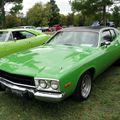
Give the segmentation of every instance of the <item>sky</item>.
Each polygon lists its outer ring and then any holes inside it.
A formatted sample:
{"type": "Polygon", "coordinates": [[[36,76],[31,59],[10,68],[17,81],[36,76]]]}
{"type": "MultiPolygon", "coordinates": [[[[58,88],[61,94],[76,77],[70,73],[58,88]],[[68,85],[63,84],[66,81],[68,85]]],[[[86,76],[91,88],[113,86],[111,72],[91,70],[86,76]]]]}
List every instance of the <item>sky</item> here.
{"type": "MultiPolygon", "coordinates": [[[[60,13],[63,14],[67,15],[67,14],[71,12],[71,8],[69,4],[69,1],[71,0],[55,0],[57,5],[58,5],[59,9],[60,9],[60,13]]],[[[48,2],[50,0],[23,0],[23,10],[22,11],[25,15],[26,13],[35,3],[40,2],[44,4],[48,2]]],[[[9,12],[9,8],[10,9],[12,5],[6,5],[5,7],[7,12],[8,10],[9,12]]]]}

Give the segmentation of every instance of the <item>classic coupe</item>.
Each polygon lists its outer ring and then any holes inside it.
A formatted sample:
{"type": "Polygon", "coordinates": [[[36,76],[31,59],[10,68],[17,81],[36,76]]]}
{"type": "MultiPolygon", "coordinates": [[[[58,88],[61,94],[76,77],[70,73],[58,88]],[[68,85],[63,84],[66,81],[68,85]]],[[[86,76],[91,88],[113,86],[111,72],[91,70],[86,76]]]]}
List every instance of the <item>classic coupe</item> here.
{"type": "Polygon", "coordinates": [[[0,58],[13,53],[28,49],[34,47],[41,45],[46,42],[49,38],[50,36],[47,35],[39,31],[31,29],[8,29],[6,30],[0,30],[0,58]]]}
{"type": "Polygon", "coordinates": [[[9,90],[13,93],[23,96],[34,97],[43,101],[48,101],[57,102],[62,100],[72,95],[76,99],[81,101],[85,100],[90,96],[92,85],[93,80],[112,64],[120,58],[120,34],[118,30],[114,28],[110,27],[76,27],[74,28],[66,28],[56,33],[45,45],[16,54],[11,55],[1,59],[0,64],[0,84],[1,90],[5,90],[5,89],[9,90]]]}

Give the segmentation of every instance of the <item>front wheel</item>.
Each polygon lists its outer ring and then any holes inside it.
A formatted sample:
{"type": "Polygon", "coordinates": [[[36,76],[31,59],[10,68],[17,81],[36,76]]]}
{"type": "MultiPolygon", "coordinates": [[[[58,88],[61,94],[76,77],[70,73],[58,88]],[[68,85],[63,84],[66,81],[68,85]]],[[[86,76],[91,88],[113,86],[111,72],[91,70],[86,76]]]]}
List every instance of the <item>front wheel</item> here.
{"type": "Polygon", "coordinates": [[[90,95],[92,87],[92,77],[90,73],[88,71],[87,73],[83,74],[78,82],[77,86],[74,93],[73,92],[73,97],[77,100],[83,101],[87,99],[90,95]]]}
{"type": "Polygon", "coordinates": [[[5,91],[5,89],[0,83],[0,91],[5,91]]]}
{"type": "Polygon", "coordinates": [[[120,66],[120,59],[118,59],[115,63],[115,65],[120,66]]]}

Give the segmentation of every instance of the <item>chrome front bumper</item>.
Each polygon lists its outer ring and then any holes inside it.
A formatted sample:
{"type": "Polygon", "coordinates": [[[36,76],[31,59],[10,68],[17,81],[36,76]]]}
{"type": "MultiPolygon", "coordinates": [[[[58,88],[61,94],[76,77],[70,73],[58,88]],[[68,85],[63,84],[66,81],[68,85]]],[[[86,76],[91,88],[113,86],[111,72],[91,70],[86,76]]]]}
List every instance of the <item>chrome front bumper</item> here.
{"type": "Polygon", "coordinates": [[[33,96],[37,99],[44,101],[51,102],[57,102],[62,101],[65,97],[65,93],[57,93],[41,91],[37,91],[35,87],[31,88],[33,87],[30,87],[26,86],[26,87],[19,84],[17,86],[17,84],[12,82],[8,80],[6,80],[2,78],[0,78],[0,83],[3,87],[7,88],[11,91],[17,94],[20,93],[24,96],[24,94],[28,93],[26,94],[33,96]]]}

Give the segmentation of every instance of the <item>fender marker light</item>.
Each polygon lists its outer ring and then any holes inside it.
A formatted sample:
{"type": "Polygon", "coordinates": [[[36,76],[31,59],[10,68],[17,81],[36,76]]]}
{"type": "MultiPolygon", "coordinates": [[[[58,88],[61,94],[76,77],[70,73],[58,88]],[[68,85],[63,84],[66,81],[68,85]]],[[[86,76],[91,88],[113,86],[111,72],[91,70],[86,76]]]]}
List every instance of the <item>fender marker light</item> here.
{"type": "Polygon", "coordinates": [[[66,88],[72,85],[72,82],[69,82],[65,84],[64,87],[65,88],[66,88]]]}

